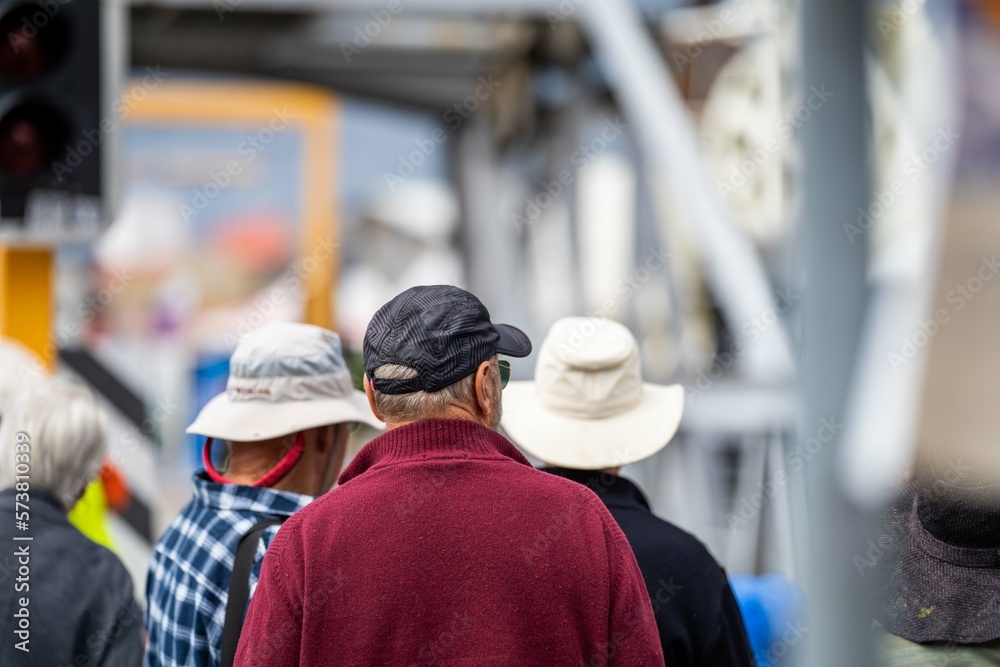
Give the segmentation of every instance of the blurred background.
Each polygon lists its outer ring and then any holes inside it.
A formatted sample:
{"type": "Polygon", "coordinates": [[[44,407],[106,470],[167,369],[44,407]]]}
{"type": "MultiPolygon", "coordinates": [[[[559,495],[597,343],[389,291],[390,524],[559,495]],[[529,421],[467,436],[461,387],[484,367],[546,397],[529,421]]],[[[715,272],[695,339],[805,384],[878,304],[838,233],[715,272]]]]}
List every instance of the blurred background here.
{"type": "MultiPolygon", "coordinates": [[[[207,399],[225,388],[229,355],[241,337],[269,320],[306,321],[338,330],[360,370],[360,345],[369,317],[388,299],[413,284],[453,283],[477,293],[497,320],[520,325],[538,345],[551,323],[570,314],[619,320],[637,334],[648,381],[684,384],[688,401],[680,435],[656,457],[623,471],[647,490],[655,512],[697,535],[733,576],[774,576],[803,592],[811,610],[789,594],[761,620],[761,664],[870,664],[865,590],[882,551],[871,530],[877,514],[922,451],[948,470],[980,470],[991,489],[1000,479],[1000,450],[996,446],[1000,366],[995,330],[1000,304],[1000,226],[1000,3],[932,0],[694,0],[55,0],[3,3],[0,12],[0,239],[0,334],[26,343],[50,368],[93,385],[112,414],[111,483],[94,491],[107,506],[107,540],[129,565],[141,596],[152,544],[187,499],[201,444],[183,431],[207,399]]],[[[531,379],[532,357],[513,363],[514,379],[531,379]]]]}

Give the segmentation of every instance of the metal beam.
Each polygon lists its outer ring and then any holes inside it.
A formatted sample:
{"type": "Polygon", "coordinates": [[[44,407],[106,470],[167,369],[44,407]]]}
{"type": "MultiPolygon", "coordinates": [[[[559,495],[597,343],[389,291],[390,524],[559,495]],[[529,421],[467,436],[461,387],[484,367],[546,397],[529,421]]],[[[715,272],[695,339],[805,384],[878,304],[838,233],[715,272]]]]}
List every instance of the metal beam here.
{"type": "Polygon", "coordinates": [[[848,390],[857,365],[859,342],[868,296],[866,280],[867,236],[851,244],[844,232],[844,224],[856,221],[857,211],[867,207],[870,194],[869,160],[864,51],[866,16],[866,0],[804,0],[803,17],[804,90],[812,86],[828,89],[832,93],[822,112],[803,124],[801,131],[804,164],[801,261],[808,285],[802,302],[803,350],[801,358],[802,412],[797,449],[819,441],[821,446],[805,468],[809,524],[812,528],[809,597],[812,602],[809,665],[865,667],[874,664],[871,643],[871,609],[866,603],[866,588],[871,589],[871,582],[861,578],[852,558],[863,551],[870,532],[868,518],[848,501],[839,477],[844,416],[848,390]]]}
{"type": "MultiPolygon", "coordinates": [[[[578,9],[579,19],[595,48],[600,61],[636,136],[637,142],[650,169],[653,186],[662,192],[684,193],[687,220],[693,227],[706,277],[732,331],[738,334],[746,324],[774,311],[772,290],[762,263],[750,241],[735,227],[728,212],[710,186],[703,167],[693,122],[674,85],[670,74],[634,3],[621,0],[587,0],[578,9]]],[[[760,338],[745,348],[744,367],[752,380],[781,383],[791,377],[793,367],[790,347],[782,324],[779,320],[762,332],[760,338]]]]}
{"type": "MultiPolygon", "coordinates": [[[[216,13],[223,22],[226,17],[242,11],[283,13],[298,12],[330,13],[337,12],[362,12],[369,16],[391,14],[434,14],[445,16],[529,17],[548,21],[554,24],[565,20],[574,21],[579,18],[579,10],[591,0],[456,0],[114,0],[138,7],[155,7],[173,10],[198,10],[216,13]]],[[[649,16],[658,18],[663,12],[688,5],[691,0],[629,0],[649,16]]]]}
{"type": "Polygon", "coordinates": [[[217,12],[222,18],[232,11],[272,11],[277,12],[300,11],[388,11],[391,5],[397,5],[409,13],[435,13],[457,15],[482,14],[530,14],[544,16],[547,11],[570,14],[574,12],[561,12],[560,7],[576,7],[586,0],[468,0],[458,3],[452,0],[245,0],[129,0],[132,6],[155,6],[174,9],[194,9],[217,12]]]}

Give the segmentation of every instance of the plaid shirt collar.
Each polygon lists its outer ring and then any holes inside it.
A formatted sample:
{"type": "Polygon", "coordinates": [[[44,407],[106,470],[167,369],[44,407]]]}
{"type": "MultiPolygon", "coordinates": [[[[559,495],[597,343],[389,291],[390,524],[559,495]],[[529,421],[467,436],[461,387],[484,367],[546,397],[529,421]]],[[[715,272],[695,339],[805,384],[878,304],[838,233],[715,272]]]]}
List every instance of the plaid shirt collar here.
{"type": "Polygon", "coordinates": [[[193,475],[194,490],[193,497],[195,501],[206,506],[222,510],[251,512],[271,515],[290,516],[313,501],[314,497],[288,491],[234,484],[224,484],[211,481],[203,471],[193,475]]]}

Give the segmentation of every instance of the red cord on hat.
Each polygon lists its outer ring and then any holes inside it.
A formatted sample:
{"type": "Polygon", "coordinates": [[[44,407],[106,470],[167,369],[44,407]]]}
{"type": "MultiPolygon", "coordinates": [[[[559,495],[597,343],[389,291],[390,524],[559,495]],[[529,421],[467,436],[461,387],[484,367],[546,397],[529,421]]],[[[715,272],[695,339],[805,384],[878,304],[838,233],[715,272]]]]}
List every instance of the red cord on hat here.
{"type": "MultiPolygon", "coordinates": [[[[298,462],[304,451],[304,436],[300,431],[288,453],[270,470],[262,477],[250,485],[258,488],[272,486],[285,477],[298,462]]],[[[203,450],[203,463],[207,474],[213,482],[227,484],[237,484],[217,471],[211,460],[211,449],[214,439],[210,437],[206,441],[203,450]]]]}

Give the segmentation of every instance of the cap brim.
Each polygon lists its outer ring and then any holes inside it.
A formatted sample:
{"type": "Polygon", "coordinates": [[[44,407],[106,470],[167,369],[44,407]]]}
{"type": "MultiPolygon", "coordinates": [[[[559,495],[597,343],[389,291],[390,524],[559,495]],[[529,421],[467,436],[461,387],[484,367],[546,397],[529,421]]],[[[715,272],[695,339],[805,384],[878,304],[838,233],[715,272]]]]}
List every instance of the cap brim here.
{"type": "Polygon", "coordinates": [[[505,324],[495,324],[494,326],[500,335],[500,339],[496,349],[497,353],[515,357],[526,357],[531,353],[532,347],[530,340],[526,334],[518,328],[505,324]]]}
{"type": "Polygon", "coordinates": [[[385,427],[372,413],[365,394],[359,391],[353,391],[349,396],[334,399],[278,402],[274,403],[262,401],[232,401],[225,392],[216,396],[207,403],[190,426],[186,429],[186,433],[233,441],[250,441],[265,440],[325,425],[353,422],[361,422],[379,430],[385,427]]]}
{"type": "Polygon", "coordinates": [[[677,384],[668,386],[644,384],[642,398],[639,404],[626,412],[608,418],[598,419],[573,418],[548,410],[536,394],[534,382],[512,382],[504,389],[502,427],[511,440],[527,452],[547,464],[583,470],[597,470],[625,465],[646,459],[666,446],[679,429],[685,399],[683,386],[677,384]]]}

